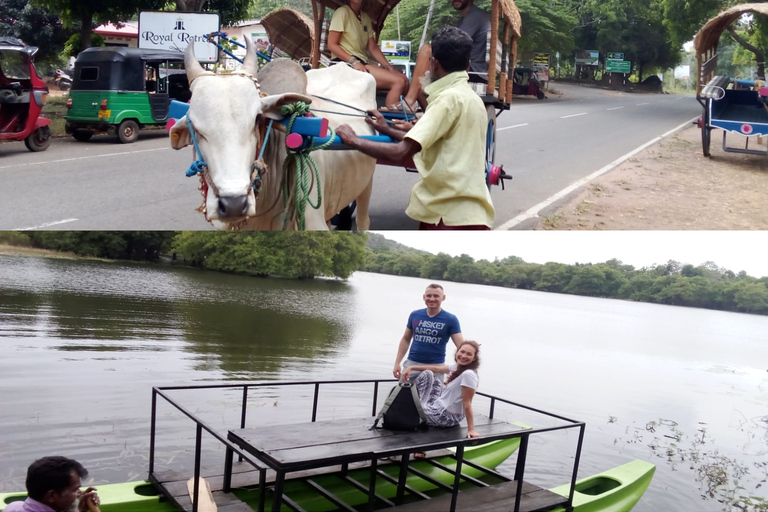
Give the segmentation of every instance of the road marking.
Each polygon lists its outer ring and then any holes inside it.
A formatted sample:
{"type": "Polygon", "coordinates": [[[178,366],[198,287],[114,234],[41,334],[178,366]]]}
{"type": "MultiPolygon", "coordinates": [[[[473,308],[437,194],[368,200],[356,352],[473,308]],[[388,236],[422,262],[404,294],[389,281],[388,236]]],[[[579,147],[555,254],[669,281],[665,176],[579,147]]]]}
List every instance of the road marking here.
{"type": "Polygon", "coordinates": [[[618,109],[622,109],[625,107],[621,106],[620,107],[616,107],[605,109],[608,111],[616,110],[618,109]]]}
{"type": "Polygon", "coordinates": [[[34,227],[18,228],[13,229],[13,231],[19,231],[34,230],[38,229],[62,224],[79,220],[80,219],[71,218],[73,219],[66,219],[42,224],[34,227]]]}
{"type": "Polygon", "coordinates": [[[52,164],[98,158],[114,156],[127,155],[146,152],[165,151],[172,148],[157,148],[153,149],[119,152],[95,155],[73,158],[28,163],[6,166],[0,166],[0,170],[5,169],[39,165],[52,164]]]}
{"type": "Polygon", "coordinates": [[[564,116],[561,116],[561,119],[563,119],[580,116],[588,114],[585,112],[581,113],[564,116]]]}
{"type": "Polygon", "coordinates": [[[515,128],[519,127],[528,126],[529,123],[522,123],[524,124],[519,124],[511,126],[500,128],[497,129],[497,132],[515,128]]]}
{"type": "Polygon", "coordinates": [[[493,230],[509,230],[521,223],[529,219],[538,217],[539,212],[596,178],[606,173],[641,151],[679,130],[690,125],[695,118],[694,118],[658,136],[617,159],[595,172],[581,179],[517,216],[502,224],[493,230]]]}
{"type": "Polygon", "coordinates": [[[638,103],[637,106],[647,105],[651,103],[649,102],[646,102],[642,103],[638,103]]]}

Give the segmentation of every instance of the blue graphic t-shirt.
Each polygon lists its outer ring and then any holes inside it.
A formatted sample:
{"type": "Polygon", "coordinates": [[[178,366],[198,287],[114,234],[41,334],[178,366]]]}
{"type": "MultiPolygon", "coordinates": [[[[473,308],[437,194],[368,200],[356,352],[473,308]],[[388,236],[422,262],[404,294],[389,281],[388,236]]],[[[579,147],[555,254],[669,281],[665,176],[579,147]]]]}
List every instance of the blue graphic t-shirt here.
{"type": "Polygon", "coordinates": [[[443,364],[445,360],[446,346],[452,335],[461,332],[459,321],[456,316],[444,310],[431,318],[427,313],[427,308],[411,312],[409,317],[407,327],[413,331],[413,336],[408,359],[425,364],[443,364]]]}

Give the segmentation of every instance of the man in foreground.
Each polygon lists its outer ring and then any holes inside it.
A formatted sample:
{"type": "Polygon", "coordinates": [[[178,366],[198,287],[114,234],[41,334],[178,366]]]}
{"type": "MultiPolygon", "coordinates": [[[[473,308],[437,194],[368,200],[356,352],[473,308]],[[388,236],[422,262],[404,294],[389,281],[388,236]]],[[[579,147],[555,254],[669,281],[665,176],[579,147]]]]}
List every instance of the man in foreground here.
{"type": "Polygon", "coordinates": [[[90,487],[84,491],[80,491],[81,479],[86,477],[89,472],[77,461],[60,456],[51,456],[38,459],[30,465],[27,472],[26,483],[28,498],[24,501],[13,502],[5,508],[3,512],[99,512],[99,499],[94,488],[90,487]]]}
{"type": "Polygon", "coordinates": [[[369,111],[373,118],[366,120],[379,132],[399,142],[395,143],[375,142],[359,138],[347,124],[338,127],[336,132],[345,144],[368,155],[403,165],[413,159],[421,178],[412,189],[406,215],[420,222],[420,230],[489,230],[493,224],[495,213],[485,181],[487,116],[484,103],[468,84],[467,70],[472,49],[472,39],[460,29],[451,27],[440,30],[432,40],[433,55],[430,61],[430,74],[432,82],[424,88],[429,97],[427,110],[415,125],[400,123],[390,126],[379,112],[369,111]]]}

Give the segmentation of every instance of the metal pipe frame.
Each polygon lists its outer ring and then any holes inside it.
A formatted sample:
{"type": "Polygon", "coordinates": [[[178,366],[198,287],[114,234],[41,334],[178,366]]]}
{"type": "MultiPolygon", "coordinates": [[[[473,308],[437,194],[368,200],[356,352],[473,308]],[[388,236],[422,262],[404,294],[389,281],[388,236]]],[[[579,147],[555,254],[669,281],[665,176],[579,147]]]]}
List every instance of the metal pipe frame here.
{"type": "MultiPolygon", "coordinates": [[[[377,400],[380,383],[396,382],[396,379],[369,379],[365,380],[273,382],[153,387],[152,394],[149,469],[149,480],[159,484],[155,474],[154,460],[156,440],[157,406],[157,396],[160,396],[194,422],[196,426],[195,465],[194,471],[195,483],[193,502],[193,512],[197,512],[199,485],[202,432],[206,431],[226,447],[224,491],[229,493],[231,484],[231,463],[234,452],[238,454],[240,461],[245,460],[260,472],[260,509],[263,511],[266,468],[252,458],[240,448],[189,411],[168,395],[167,391],[211,389],[233,389],[242,388],[241,419],[240,428],[246,427],[248,388],[299,386],[313,385],[312,422],[316,422],[320,390],[320,385],[357,384],[373,383],[372,416],[376,414],[377,400]]],[[[528,438],[532,434],[575,428],[579,428],[579,434],[568,499],[568,508],[572,506],[585,429],[585,423],[478,391],[476,394],[489,399],[489,418],[494,418],[497,402],[528,410],[538,414],[564,421],[570,424],[526,430],[512,435],[489,436],[488,441],[507,438],[522,437],[515,476],[519,486],[515,504],[515,511],[519,510],[524,467],[527,452],[528,438]]],[[[452,494],[451,511],[455,509],[465,446],[474,443],[473,438],[451,444],[457,448],[456,456],[457,462],[455,485],[452,494]]],[[[401,462],[401,477],[398,482],[398,498],[396,502],[400,501],[406,488],[403,476],[408,470],[408,455],[403,451],[401,462]]],[[[373,469],[369,489],[374,488],[377,470],[373,469]]],[[[277,478],[274,491],[279,495],[281,484],[277,478]]],[[[369,495],[369,506],[373,505],[373,497],[369,495]]],[[[279,503],[275,502],[272,507],[280,507],[279,503]]]]}

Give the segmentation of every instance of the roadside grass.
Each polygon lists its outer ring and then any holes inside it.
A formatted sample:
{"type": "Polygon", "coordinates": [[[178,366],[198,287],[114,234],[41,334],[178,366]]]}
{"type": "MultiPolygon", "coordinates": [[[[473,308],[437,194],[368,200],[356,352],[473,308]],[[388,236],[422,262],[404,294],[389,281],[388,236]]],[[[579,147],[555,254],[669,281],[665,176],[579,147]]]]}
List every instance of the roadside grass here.
{"type": "Polygon", "coordinates": [[[552,214],[554,215],[547,216],[543,219],[542,224],[543,229],[548,230],[554,230],[558,229],[558,227],[563,218],[562,214],[552,214]]]}
{"type": "Polygon", "coordinates": [[[46,117],[51,120],[51,131],[53,137],[62,137],[66,135],[65,131],[66,103],[68,96],[57,96],[49,95],[46,102],[42,110],[42,114],[46,117]]]}

